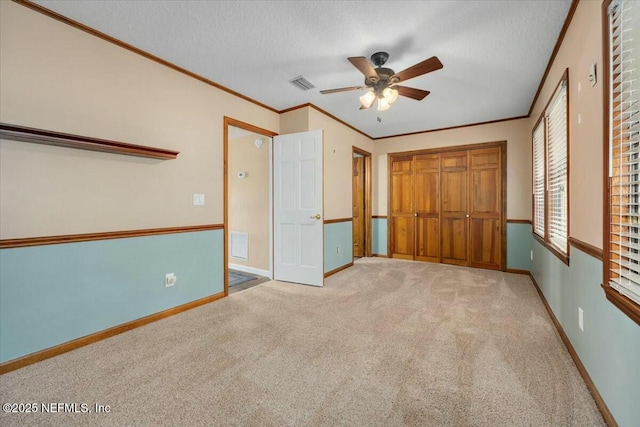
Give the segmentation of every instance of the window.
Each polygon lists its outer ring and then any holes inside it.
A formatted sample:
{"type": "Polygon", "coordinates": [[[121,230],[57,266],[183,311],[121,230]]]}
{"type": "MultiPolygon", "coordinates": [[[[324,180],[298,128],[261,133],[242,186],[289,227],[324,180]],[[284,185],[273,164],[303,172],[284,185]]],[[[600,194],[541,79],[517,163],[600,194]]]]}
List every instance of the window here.
{"type": "Polygon", "coordinates": [[[547,113],[547,159],[548,163],[547,170],[547,192],[548,198],[547,202],[548,214],[548,240],[555,247],[565,253],[567,252],[568,211],[567,188],[568,184],[567,175],[567,114],[566,81],[563,80],[547,113]]]}
{"type": "Polygon", "coordinates": [[[545,194],[545,175],[544,171],[545,167],[545,120],[540,120],[534,130],[533,135],[533,203],[534,215],[533,228],[535,233],[544,238],[545,234],[545,206],[544,202],[545,194]]]}
{"type": "Polygon", "coordinates": [[[533,148],[533,235],[568,265],[568,183],[568,96],[567,92],[568,70],[564,74],[554,93],[533,130],[532,142],[533,148]]]}
{"type": "Polygon", "coordinates": [[[605,196],[605,228],[604,261],[604,288],[608,299],[640,325],[640,124],[640,2],[616,0],[605,6],[607,18],[605,45],[605,117],[604,121],[605,143],[610,156],[605,156],[605,171],[608,175],[605,196]]]}

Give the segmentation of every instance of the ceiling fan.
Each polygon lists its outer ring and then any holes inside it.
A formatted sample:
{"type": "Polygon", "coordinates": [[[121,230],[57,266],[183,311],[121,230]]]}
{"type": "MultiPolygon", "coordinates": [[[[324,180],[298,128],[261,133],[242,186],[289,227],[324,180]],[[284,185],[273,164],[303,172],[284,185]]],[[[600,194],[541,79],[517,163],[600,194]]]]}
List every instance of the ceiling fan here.
{"type": "Polygon", "coordinates": [[[327,94],[355,90],[368,89],[367,93],[360,97],[361,104],[360,109],[367,109],[372,107],[376,100],[378,100],[378,111],[386,111],[391,105],[400,95],[417,100],[423,100],[430,92],[424,90],[398,85],[400,83],[424,74],[443,68],[442,64],[436,55],[395,74],[393,69],[382,67],[389,58],[388,52],[376,52],[371,57],[371,61],[377,68],[373,67],[365,57],[351,57],[347,58],[365,77],[364,86],[356,86],[325,90],[319,92],[323,94],[327,94]]]}

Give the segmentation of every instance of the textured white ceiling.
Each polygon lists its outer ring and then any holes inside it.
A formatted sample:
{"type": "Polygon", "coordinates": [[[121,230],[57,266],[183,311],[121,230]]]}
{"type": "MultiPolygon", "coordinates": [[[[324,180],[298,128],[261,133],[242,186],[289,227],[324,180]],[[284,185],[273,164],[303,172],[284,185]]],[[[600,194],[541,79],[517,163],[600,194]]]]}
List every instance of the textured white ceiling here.
{"type": "Polygon", "coordinates": [[[374,138],[527,115],[571,4],[571,0],[465,1],[217,1],[92,0],[81,1],[35,0],[38,4],[114,37],[278,110],[311,102],[374,138]],[[380,50],[388,51],[390,58],[386,65],[397,72],[434,55],[438,56],[445,68],[409,81],[405,85],[432,91],[422,102],[402,97],[387,111],[359,110],[359,91],[321,95],[318,90],[361,85],[364,77],[346,59],[350,56],[368,56],[380,50]],[[300,74],[316,85],[315,89],[302,91],[287,82],[300,74]]]}

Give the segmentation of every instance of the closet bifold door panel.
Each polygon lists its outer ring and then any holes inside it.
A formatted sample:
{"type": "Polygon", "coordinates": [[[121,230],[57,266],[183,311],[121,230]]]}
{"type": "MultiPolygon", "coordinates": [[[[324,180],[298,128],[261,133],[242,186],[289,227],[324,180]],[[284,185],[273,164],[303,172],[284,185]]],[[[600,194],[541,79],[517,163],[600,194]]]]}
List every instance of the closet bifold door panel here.
{"type": "Polygon", "coordinates": [[[440,202],[439,198],[440,188],[440,155],[434,155],[421,155],[415,156],[414,165],[415,170],[414,179],[415,222],[416,232],[416,250],[415,259],[422,261],[440,262],[440,202]]]}
{"type": "Polygon", "coordinates": [[[494,269],[501,269],[502,209],[501,184],[502,177],[500,151],[499,147],[490,149],[474,150],[469,152],[470,174],[469,212],[470,218],[470,266],[494,269]]]}
{"type": "Polygon", "coordinates": [[[390,257],[435,262],[500,270],[505,268],[506,252],[505,218],[506,212],[506,142],[487,143],[389,154],[389,185],[388,240],[390,257]]]}
{"type": "Polygon", "coordinates": [[[441,206],[442,218],[441,232],[442,236],[442,245],[441,258],[443,263],[469,266],[468,253],[468,220],[469,216],[467,207],[468,193],[468,178],[467,151],[462,152],[446,153],[441,154],[442,198],[441,206]]]}
{"type": "Polygon", "coordinates": [[[353,157],[352,185],[353,203],[352,209],[353,227],[353,257],[361,257],[365,256],[365,246],[363,240],[364,224],[365,218],[363,197],[358,197],[364,193],[364,157],[353,157]]]}
{"type": "Polygon", "coordinates": [[[404,157],[394,157],[390,163],[391,185],[391,210],[390,220],[392,224],[393,233],[391,237],[393,249],[391,255],[392,257],[413,260],[415,251],[415,244],[414,227],[415,219],[413,191],[413,156],[406,156],[404,157]]]}

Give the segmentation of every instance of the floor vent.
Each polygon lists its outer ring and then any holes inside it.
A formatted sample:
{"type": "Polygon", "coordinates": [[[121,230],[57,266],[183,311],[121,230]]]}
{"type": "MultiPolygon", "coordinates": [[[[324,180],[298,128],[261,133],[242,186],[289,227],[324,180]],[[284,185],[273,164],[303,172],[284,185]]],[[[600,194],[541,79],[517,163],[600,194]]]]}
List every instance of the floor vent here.
{"type": "Polygon", "coordinates": [[[290,83],[302,90],[309,90],[315,88],[315,85],[314,85],[305,78],[302,76],[298,76],[291,80],[289,80],[290,83]]]}

